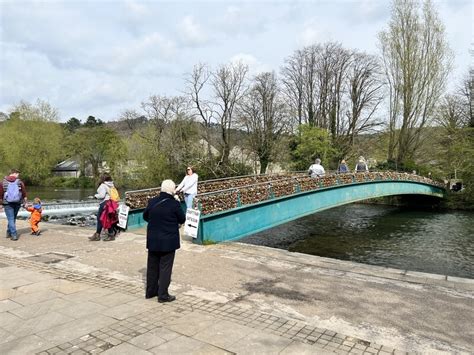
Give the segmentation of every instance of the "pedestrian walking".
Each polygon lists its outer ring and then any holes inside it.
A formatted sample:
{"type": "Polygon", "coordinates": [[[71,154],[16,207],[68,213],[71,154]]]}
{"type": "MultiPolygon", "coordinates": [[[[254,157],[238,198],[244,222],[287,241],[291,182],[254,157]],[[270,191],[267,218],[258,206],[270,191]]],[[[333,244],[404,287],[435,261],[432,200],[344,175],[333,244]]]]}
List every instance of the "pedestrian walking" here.
{"type": "Polygon", "coordinates": [[[110,175],[106,173],[102,175],[102,176],[95,195],[90,197],[101,200],[97,215],[97,219],[96,232],[88,239],[91,241],[101,241],[101,233],[103,229],[107,230],[107,236],[102,240],[107,241],[115,240],[118,230],[116,225],[118,221],[117,210],[118,208],[119,194],[110,175]]]}
{"type": "Polygon", "coordinates": [[[341,162],[338,167],[338,173],[348,173],[349,171],[349,169],[345,160],[343,160],[345,159],[341,160],[341,162]]]}
{"type": "Polygon", "coordinates": [[[31,214],[30,218],[31,234],[32,235],[39,236],[41,233],[39,226],[39,222],[41,221],[42,217],[42,205],[41,200],[37,197],[35,197],[34,200],[33,205],[25,207],[31,214]]]}
{"type": "Polygon", "coordinates": [[[7,226],[6,237],[14,241],[17,241],[19,236],[16,227],[16,220],[20,207],[27,202],[27,194],[25,184],[19,179],[20,171],[16,169],[11,169],[10,174],[4,178],[0,186],[0,212],[3,208],[9,224],[7,226]]]}
{"type": "Polygon", "coordinates": [[[369,171],[368,166],[364,157],[362,156],[360,156],[356,165],[354,172],[361,173],[367,172],[369,171]]]}
{"type": "Polygon", "coordinates": [[[175,200],[174,195],[176,188],[175,183],[171,180],[164,180],[161,185],[161,191],[159,196],[149,200],[148,204],[143,214],[144,220],[148,222],[147,229],[147,241],[146,246],[148,250],[146,285],[146,298],[152,298],[158,296],[158,302],[162,303],[175,301],[176,297],[169,294],[168,289],[171,281],[171,277],[175,254],[175,251],[180,248],[180,242],[179,229],[180,225],[184,223],[186,218],[179,202],[175,200]]]}
{"type": "Polygon", "coordinates": [[[186,170],[186,175],[176,189],[176,192],[183,192],[186,206],[188,210],[193,207],[192,205],[194,197],[197,195],[198,189],[197,187],[198,183],[198,174],[195,173],[192,166],[188,166],[186,170]]]}
{"type": "Polygon", "coordinates": [[[310,166],[308,170],[309,175],[314,178],[319,177],[321,177],[325,175],[325,171],[322,165],[321,164],[321,159],[317,158],[316,160],[315,158],[315,163],[310,166]]]}

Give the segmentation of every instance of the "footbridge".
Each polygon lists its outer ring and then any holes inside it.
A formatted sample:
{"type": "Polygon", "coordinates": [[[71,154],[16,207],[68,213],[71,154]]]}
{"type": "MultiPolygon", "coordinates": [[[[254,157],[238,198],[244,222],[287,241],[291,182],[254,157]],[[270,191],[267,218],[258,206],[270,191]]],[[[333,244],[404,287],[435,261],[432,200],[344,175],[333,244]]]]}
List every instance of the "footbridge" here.
{"type": "MultiPolygon", "coordinates": [[[[428,178],[412,174],[392,172],[370,172],[366,173],[331,174],[318,178],[312,178],[303,173],[271,175],[260,175],[199,182],[198,194],[194,200],[192,208],[200,210],[197,243],[214,243],[235,240],[317,212],[358,201],[388,196],[411,195],[423,195],[444,198],[445,188],[443,184],[428,178]]],[[[126,200],[131,209],[128,221],[129,228],[146,225],[141,215],[149,198],[154,197],[159,193],[159,189],[146,189],[148,190],[131,191],[126,193],[126,200]]]]}

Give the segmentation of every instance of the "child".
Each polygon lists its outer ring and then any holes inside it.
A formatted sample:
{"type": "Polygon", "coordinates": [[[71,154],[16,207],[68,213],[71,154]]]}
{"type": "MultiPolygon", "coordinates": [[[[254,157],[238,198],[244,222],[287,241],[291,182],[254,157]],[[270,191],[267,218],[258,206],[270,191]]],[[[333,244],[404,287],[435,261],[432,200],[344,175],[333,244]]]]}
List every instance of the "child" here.
{"type": "Polygon", "coordinates": [[[31,230],[31,235],[34,235],[39,236],[41,232],[38,225],[41,220],[42,216],[42,209],[41,200],[37,197],[36,197],[32,206],[27,207],[27,210],[32,213],[31,214],[30,220],[31,230]]]}

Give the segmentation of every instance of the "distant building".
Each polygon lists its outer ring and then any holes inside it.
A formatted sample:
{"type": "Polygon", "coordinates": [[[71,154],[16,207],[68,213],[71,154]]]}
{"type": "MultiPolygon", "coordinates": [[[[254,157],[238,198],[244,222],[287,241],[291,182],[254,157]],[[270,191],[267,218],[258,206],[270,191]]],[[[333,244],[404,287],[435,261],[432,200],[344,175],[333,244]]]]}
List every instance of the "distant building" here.
{"type": "MultiPolygon", "coordinates": [[[[70,158],[58,164],[52,169],[53,175],[58,176],[68,177],[72,177],[77,178],[81,176],[80,165],[76,160],[70,158]]],[[[92,169],[90,165],[85,168],[87,177],[92,177],[92,169]]]]}

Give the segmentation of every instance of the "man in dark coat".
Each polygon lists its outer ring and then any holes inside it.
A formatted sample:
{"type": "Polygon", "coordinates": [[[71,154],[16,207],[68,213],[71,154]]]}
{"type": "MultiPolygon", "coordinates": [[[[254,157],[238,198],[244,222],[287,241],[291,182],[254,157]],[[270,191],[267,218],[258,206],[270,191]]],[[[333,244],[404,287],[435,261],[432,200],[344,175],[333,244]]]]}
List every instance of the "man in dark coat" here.
{"type": "Polygon", "coordinates": [[[143,214],[144,220],[148,222],[147,231],[147,247],[148,251],[147,272],[146,298],[152,298],[158,295],[158,302],[170,302],[175,300],[176,298],[168,293],[175,253],[180,247],[179,225],[184,223],[186,218],[179,202],[175,200],[174,195],[176,187],[175,183],[171,180],[165,180],[162,182],[160,195],[150,200],[143,214]]]}

